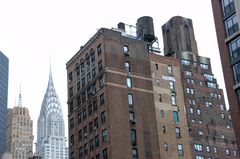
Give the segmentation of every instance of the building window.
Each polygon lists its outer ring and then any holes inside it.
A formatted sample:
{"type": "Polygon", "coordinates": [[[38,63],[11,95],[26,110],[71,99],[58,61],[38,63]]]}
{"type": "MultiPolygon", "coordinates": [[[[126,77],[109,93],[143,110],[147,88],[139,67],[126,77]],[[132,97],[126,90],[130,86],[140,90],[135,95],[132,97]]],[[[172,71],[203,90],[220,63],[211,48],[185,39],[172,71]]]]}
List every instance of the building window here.
{"type": "Polygon", "coordinates": [[[102,50],[101,45],[100,43],[97,47],[97,52],[98,56],[102,54],[102,50]]]}
{"type": "Polygon", "coordinates": [[[193,108],[188,109],[190,110],[190,114],[193,114],[193,108]]]}
{"type": "Polygon", "coordinates": [[[203,131],[198,131],[199,136],[200,135],[203,135],[203,131]]]}
{"type": "Polygon", "coordinates": [[[186,44],[186,48],[188,51],[192,51],[191,45],[190,34],[189,29],[187,25],[185,25],[184,28],[184,35],[186,44]]]}
{"type": "Polygon", "coordinates": [[[84,107],[83,112],[83,119],[84,121],[87,117],[86,107],[85,109],[84,107]]]}
{"type": "Polygon", "coordinates": [[[235,11],[234,0],[222,0],[222,6],[223,12],[225,16],[230,14],[231,13],[235,11]]]}
{"type": "Polygon", "coordinates": [[[164,111],[162,110],[160,110],[160,114],[161,118],[164,118],[164,111]]]}
{"type": "Polygon", "coordinates": [[[172,95],[171,97],[172,105],[175,106],[176,106],[176,96],[172,95]]]}
{"type": "Polygon", "coordinates": [[[226,20],[225,21],[225,25],[226,31],[228,36],[230,36],[239,30],[238,21],[237,23],[237,18],[236,14],[226,20]]]}
{"type": "Polygon", "coordinates": [[[197,151],[202,152],[203,150],[202,145],[200,144],[194,144],[195,151],[197,151]]]}
{"type": "Polygon", "coordinates": [[[196,158],[197,159],[206,159],[202,156],[197,155],[196,158]]]}
{"type": "Polygon", "coordinates": [[[107,140],[107,130],[105,129],[103,130],[102,131],[102,141],[104,144],[107,140]]]}
{"type": "Polygon", "coordinates": [[[217,88],[217,85],[216,84],[211,82],[207,82],[207,87],[212,88],[217,88]]]}
{"type": "Polygon", "coordinates": [[[74,108],[73,103],[72,101],[69,105],[69,108],[70,112],[73,112],[74,108]]]}
{"type": "Polygon", "coordinates": [[[130,66],[130,62],[125,61],[125,68],[127,73],[129,73],[131,70],[130,66]]]}
{"type": "Polygon", "coordinates": [[[70,140],[70,146],[73,146],[74,144],[74,135],[71,135],[70,140]]]}
{"type": "Polygon", "coordinates": [[[129,114],[129,118],[130,122],[135,123],[135,115],[133,111],[130,111],[129,114]]]}
{"type": "Polygon", "coordinates": [[[100,105],[103,105],[105,103],[104,94],[103,92],[100,96],[100,105]]]}
{"type": "Polygon", "coordinates": [[[166,131],[166,126],[162,126],[162,131],[165,135],[166,131]]]}
{"type": "Polygon", "coordinates": [[[190,71],[184,71],[184,74],[187,76],[192,76],[192,72],[190,71]]]}
{"type": "Polygon", "coordinates": [[[178,112],[177,111],[173,111],[173,115],[174,123],[177,124],[179,123],[179,119],[178,112]]]}
{"type": "Polygon", "coordinates": [[[78,114],[78,123],[81,123],[82,119],[82,113],[80,111],[78,114]]]}
{"type": "Polygon", "coordinates": [[[95,136],[95,147],[99,147],[99,136],[97,136],[99,135],[95,136]]]}
{"type": "Polygon", "coordinates": [[[90,57],[91,55],[91,62],[94,63],[95,61],[95,53],[96,52],[92,51],[90,57]]]}
{"type": "Polygon", "coordinates": [[[82,98],[82,102],[85,102],[86,100],[86,93],[84,91],[81,95],[82,98]]]}
{"type": "Polygon", "coordinates": [[[133,145],[136,145],[137,140],[136,129],[131,129],[131,141],[133,145]]]}
{"type": "Polygon", "coordinates": [[[230,43],[229,46],[230,53],[232,60],[235,59],[240,56],[240,37],[238,37],[238,38],[230,43]]]}
{"type": "Polygon", "coordinates": [[[168,151],[168,145],[169,144],[165,143],[164,144],[165,151],[168,151]]]}
{"type": "Polygon", "coordinates": [[[107,149],[106,147],[103,151],[103,159],[108,159],[108,154],[107,149]]]}
{"type": "Polygon", "coordinates": [[[86,64],[89,68],[90,64],[90,57],[87,57],[86,60],[86,64]]]}
{"type": "Polygon", "coordinates": [[[79,65],[75,68],[76,76],[78,77],[80,74],[80,69],[79,65]]]}
{"type": "Polygon", "coordinates": [[[208,107],[212,106],[212,103],[210,102],[205,102],[206,107],[208,107]]]}
{"type": "Polygon", "coordinates": [[[81,128],[78,132],[79,141],[82,141],[83,137],[83,132],[81,128]]]}
{"type": "Polygon", "coordinates": [[[168,65],[168,71],[167,69],[168,75],[173,75],[173,73],[172,66],[168,65]]]}
{"type": "Polygon", "coordinates": [[[218,151],[217,148],[215,146],[213,149],[215,154],[216,153],[217,155],[218,151]]]}
{"type": "Polygon", "coordinates": [[[178,156],[183,156],[183,145],[182,144],[178,144],[177,146],[178,152],[178,156]]]}
{"type": "Polygon", "coordinates": [[[83,131],[84,138],[87,138],[87,126],[84,126],[83,131]]]}
{"type": "Polygon", "coordinates": [[[89,147],[90,151],[93,151],[94,148],[93,139],[91,139],[90,142],[89,146],[90,144],[90,149],[89,147]]]}
{"type": "Polygon", "coordinates": [[[132,88],[132,81],[130,77],[127,77],[127,86],[128,88],[132,88]]]}
{"type": "Polygon", "coordinates": [[[102,72],[103,68],[102,61],[101,59],[98,63],[98,67],[99,73],[102,72]]]}
{"type": "Polygon", "coordinates": [[[101,122],[102,124],[105,123],[106,117],[105,112],[104,110],[101,114],[101,122]]]}
{"type": "Polygon", "coordinates": [[[133,148],[132,151],[132,158],[134,159],[138,159],[138,152],[137,148],[133,148]]]}
{"type": "Polygon", "coordinates": [[[224,119],[225,118],[225,114],[223,113],[221,113],[221,118],[224,119]]]}
{"type": "Polygon", "coordinates": [[[188,60],[186,60],[182,59],[181,61],[183,65],[190,65],[190,61],[188,60]]]}
{"type": "Polygon", "coordinates": [[[181,138],[181,131],[179,127],[177,127],[175,128],[176,132],[176,136],[177,138],[181,138]]]}
{"type": "Polygon", "coordinates": [[[104,79],[102,75],[99,79],[99,85],[101,89],[104,85],[104,79]]]}
{"type": "Polygon", "coordinates": [[[156,81],[158,86],[160,86],[160,82],[158,78],[156,81]]]}
{"type": "Polygon", "coordinates": [[[93,103],[93,110],[95,113],[98,109],[97,105],[97,101],[95,100],[93,103]]]}
{"type": "Polygon", "coordinates": [[[206,146],[206,150],[207,152],[211,152],[210,146],[206,146]]]}
{"type": "Polygon", "coordinates": [[[174,83],[175,82],[171,81],[170,80],[169,85],[170,90],[174,92],[175,88],[174,83]]]}
{"type": "Polygon", "coordinates": [[[208,64],[205,64],[201,63],[200,66],[202,69],[206,69],[207,71],[208,67],[208,64]]]}
{"type": "Polygon", "coordinates": [[[74,159],[74,152],[71,152],[70,159],[74,159]]]}
{"type": "Polygon", "coordinates": [[[199,109],[197,109],[197,115],[201,115],[201,110],[199,109]]]}
{"type": "Polygon", "coordinates": [[[87,75],[87,81],[90,81],[91,79],[91,73],[90,71],[87,75]]]}
{"type": "Polygon", "coordinates": [[[93,79],[96,75],[96,71],[94,67],[92,70],[92,77],[93,79]]]}
{"type": "Polygon", "coordinates": [[[89,116],[92,115],[93,109],[92,110],[92,105],[91,103],[88,107],[88,114],[89,116]]]}
{"type": "Polygon", "coordinates": [[[73,95],[73,87],[70,87],[69,92],[69,97],[70,99],[73,95]]]}
{"type": "Polygon", "coordinates": [[[155,63],[156,70],[158,70],[158,65],[159,64],[155,63]]]}
{"type": "Polygon", "coordinates": [[[71,118],[70,121],[70,129],[74,128],[74,118],[71,118]]]}
{"type": "Polygon", "coordinates": [[[237,155],[237,151],[234,150],[233,152],[233,156],[236,157],[237,155]]]}
{"type": "Polygon", "coordinates": [[[81,84],[80,86],[80,81],[78,81],[77,84],[77,92],[81,91],[80,90],[81,84]]]}
{"type": "Polygon", "coordinates": [[[85,85],[85,76],[84,78],[83,76],[82,80],[81,84],[82,82],[82,87],[86,86],[85,85]]]}
{"type": "Polygon", "coordinates": [[[80,65],[81,67],[81,72],[84,72],[85,68],[84,63],[83,61],[80,65]]]}
{"type": "Polygon", "coordinates": [[[83,157],[83,147],[80,147],[79,150],[79,159],[82,159],[83,157]]]}
{"type": "Polygon", "coordinates": [[[129,54],[129,50],[128,46],[124,45],[123,47],[123,51],[125,54],[129,54]]]}
{"type": "Polygon", "coordinates": [[[159,102],[162,102],[162,95],[161,94],[157,95],[159,96],[159,102]]]}
{"type": "Polygon", "coordinates": [[[88,144],[86,144],[88,143],[84,144],[84,154],[85,156],[88,152],[88,144]]]}
{"type": "Polygon", "coordinates": [[[133,106],[133,95],[132,94],[128,94],[128,102],[129,106],[133,106]]]}
{"type": "Polygon", "coordinates": [[[100,154],[97,154],[96,157],[96,159],[100,159],[100,154]]]}
{"type": "Polygon", "coordinates": [[[72,73],[71,71],[68,75],[69,82],[70,81],[74,80],[73,79],[72,77],[72,73]]]}
{"type": "Polygon", "coordinates": [[[94,126],[96,130],[98,127],[98,118],[95,118],[94,121],[94,126]]]}
{"type": "Polygon", "coordinates": [[[93,131],[93,124],[92,120],[89,124],[89,133],[92,133],[93,131]]]}
{"type": "Polygon", "coordinates": [[[204,74],[204,76],[207,80],[212,81],[214,80],[214,76],[209,74],[204,74]]]}

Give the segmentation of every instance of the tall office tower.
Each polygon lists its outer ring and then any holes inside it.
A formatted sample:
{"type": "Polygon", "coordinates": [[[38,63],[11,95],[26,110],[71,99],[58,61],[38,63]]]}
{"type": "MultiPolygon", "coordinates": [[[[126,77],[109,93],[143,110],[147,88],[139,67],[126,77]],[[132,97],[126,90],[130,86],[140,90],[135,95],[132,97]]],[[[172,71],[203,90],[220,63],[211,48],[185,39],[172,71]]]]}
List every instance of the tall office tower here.
{"type": "Polygon", "coordinates": [[[187,122],[185,109],[185,105],[183,93],[181,75],[180,66],[178,60],[174,58],[159,55],[155,54],[150,54],[151,66],[152,77],[154,96],[155,107],[158,132],[159,145],[160,149],[160,159],[175,159],[180,158],[185,159],[189,159],[193,158],[191,154],[189,135],[187,127],[187,122]]]}
{"type": "Polygon", "coordinates": [[[64,126],[64,118],[63,116],[61,107],[60,102],[56,93],[52,77],[51,69],[50,71],[48,85],[42,104],[37,126],[37,154],[43,159],[68,159],[68,149],[66,146],[64,126]]]}
{"type": "Polygon", "coordinates": [[[240,149],[240,123],[239,125],[240,117],[240,66],[240,33],[239,29],[240,17],[240,0],[212,0],[212,6],[216,29],[220,55],[225,82],[228,99],[230,107],[230,110],[232,118],[233,126],[235,133],[239,151],[240,149]]]}
{"type": "MultiPolygon", "coordinates": [[[[148,50],[148,43],[143,40],[139,40],[139,36],[126,34],[128,33],[123,30],[127,29],[123,23],[119,23],[119,29],[108,29],[102,28],[67,62],[68,86],[68,106],[69,132],[70,158],[73,159],[93,158],[98,159],[129,159],[131,158],[136,159],[140,158],[153,159],[160,159],[156,120],[151,72],[150,61],[148,50]]],[[[152,18],[141,19],[151,23],[152,18]]],[[[144,36],[145,39],[152,39],[152,36],[144,36]]]]}
{"type": "Polygon", "coordinates": [[[0,89],[1,87],[0,92],[0,157],[5,152],[6,146],[6,138],[7,120],[7,109],[8,91],[8,73],[9,61],[7,57],[0,51],[0,89]]]}
{"type": "Polygon", "coordinates": [[[28,108],[22,106],[22,100],[21,93],[20,91],[18,105],[11,109],[8,109],[7,136],[7,151],[11,153],[13,158],[16,159],[27,159],[33,155],[33,122],[30,117],[28,108]]]}
{"type": "Polygon", "coordinates": [[[191,146],[193,158],[199,159],[208,158],[219,158],[223,159],[228,158],[238,158],[237,147],[234,134],[232,127],[231,117],[225,106],[223,91],[218,88],[217,80],[215,79],[211,69],[210,59],[205,57],[199,56],[194,36],[192,21],[189,19],[177,16],[170,19],[167,23],[162,26],[164,46],[164,52],[165,56],[169,56],[177,58],[180,63],[185,102],[190,136],[191,140],[191,146]]]}

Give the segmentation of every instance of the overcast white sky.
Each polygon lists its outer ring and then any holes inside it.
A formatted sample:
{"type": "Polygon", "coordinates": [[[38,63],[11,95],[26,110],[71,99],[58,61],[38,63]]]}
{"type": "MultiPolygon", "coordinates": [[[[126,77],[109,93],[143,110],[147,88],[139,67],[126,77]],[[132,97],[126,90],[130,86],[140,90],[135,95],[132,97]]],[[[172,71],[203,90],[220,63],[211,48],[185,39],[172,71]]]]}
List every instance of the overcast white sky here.
{"type": "Polygon", "coordinates": [[[51,54],[53,79],[57,93],[61,102],[65,119],[66,137],[67,135],[67,102],[66,62],[79,50],[80,46],[85,44],[91,36],[95,34],[98,28],[104,27],[109,28],[116,27],[119,21],[129,24],[135,25],[138,18],[142,16],[149,16],[153,17],[155,26],[155,33],[159,40],[161,50],[163,50],[161,26],[173,16],[180,15],[192,19],[194,26],[196,38],[200,55],[210,57],[212,62],[213,72],[217,78],[221,88],[224,87],[222,72],[220,68],[220,62],[211,5],[211,0],[123,0],[119,1],[109,0],[81,0],[11,0],[0,0],[0,50],[10,59],[9,82],[9,90],[8,107],[11,108],[15,105],[15,100],[18,96],[20,84],[22,88],[23,105],[29,108],[34,124],[34,134],[36,142],[37,122],[42,102],[47,86],[49,71],[50,54],[51,54]]]}

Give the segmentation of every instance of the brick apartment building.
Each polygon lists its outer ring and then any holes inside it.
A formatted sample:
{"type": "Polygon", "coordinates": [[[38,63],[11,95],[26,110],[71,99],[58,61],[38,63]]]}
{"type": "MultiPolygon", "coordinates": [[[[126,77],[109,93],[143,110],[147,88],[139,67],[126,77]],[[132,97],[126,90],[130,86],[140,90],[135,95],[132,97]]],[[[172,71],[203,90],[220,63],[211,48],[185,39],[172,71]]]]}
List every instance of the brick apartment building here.
{"type": "Polygon", "coordinates": [[[220,55],[222,66],[225,82],[231,114],[232,118],[233,126],[235,132],[238,145],[238,149],[240,150],[240,123],[239,125],[240,117],[240,75],[240,69],[239,65],[240,61],[240,33],[239,29],[240,17],[240,0],[212,0],[212,4],[213,12],[215,23],[220,55]]]}
{"type": "Polygon", "coordinates": [[[193,28],[192,20],[178,16],[172,18],[165,24],[162,27],[164,46],[164,52],[165,56],[173,57],[178,59],[181,67],[182,81],[186,110],[189,132],[191,139],[191,146],[193,158],[199,159],[210,158],[219,158],[223,159],[228,158],[238,158],[238,153],[234,133],[232,127],[231,117],[229,111],[226,110],[224,99],[223,92],[218,86],[217,81],[212,72],[211,67],[210,59],[205,57],[199,56],[193,28]]]}
{"type": "Polygon", "coordinates": [[[67,62],[68,88],[69,150],[70,159],[88,158],[93,159],[126,159],[130,158],[137,159],[162,159],[177,158],[186,159],[193,158],[200,159],[207,158],[237,158],[238,154],[229,113],[226,109],[222,90],[218,88],[217,82],[212,73],[209,59],[198,55],[191,20],[177,16],[163,26],[164,46],[165,57],[154,53],[158,51],[152,44],[158,42],[154,34],[153,21],[151,17],[142,17],[137,20],[136,35],[128,34],[127,29],[128,25],[119,22],[118,28],[108,29],[102,28],[67,62]],[[183,30],[185,22],[187,22],[188,33],[183,30]],[[173,34],[176,30],[180,34],[173,34]]]}

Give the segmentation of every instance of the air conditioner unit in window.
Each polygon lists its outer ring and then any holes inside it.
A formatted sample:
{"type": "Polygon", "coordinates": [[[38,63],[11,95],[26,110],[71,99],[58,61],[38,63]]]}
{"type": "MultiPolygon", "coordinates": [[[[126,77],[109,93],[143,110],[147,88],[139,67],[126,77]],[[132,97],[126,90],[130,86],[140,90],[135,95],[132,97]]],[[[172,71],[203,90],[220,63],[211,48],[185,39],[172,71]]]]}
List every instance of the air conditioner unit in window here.
{"type": "Polygon", "coordinates": [[[84,137],[87,138],[87,133],[84,133],[84,137]]]}

